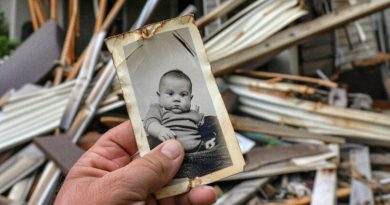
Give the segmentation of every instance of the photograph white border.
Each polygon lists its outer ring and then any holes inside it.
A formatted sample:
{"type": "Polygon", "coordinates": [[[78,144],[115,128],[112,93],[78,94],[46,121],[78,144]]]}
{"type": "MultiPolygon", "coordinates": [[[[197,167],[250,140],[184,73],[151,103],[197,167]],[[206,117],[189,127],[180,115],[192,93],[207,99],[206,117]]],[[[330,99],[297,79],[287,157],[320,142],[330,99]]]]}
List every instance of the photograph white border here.
{"type": "Polygon", "coordinates": [[[231,123],[222,98],[219,91],[210,67],[205,49],[200,34],[192,16],[183,16],[153,24],[147,25],[137,30],[110,37],[106,39],[106,44],[113,57],[114,64],[117,70],[117,74],[121,85],[127,109],[133,128],[138,148],[141,156],[147,154],[150,150],[146,132],[144,127],[129,73],[126,63],[126,58],[123,47],[139,40],[146,40],[156,34],[188,27],[191,36],[203,75],[221,129],[232,164],[232,165],[206,175],[190,180],[188,179],[179,181],[175,180],[169,185],[161,190],[156,194],[158,198],[162,198],[186,192],[192,187],[211,183],[240,172],[243,171],[245,163],[242,155],[231,123]]]}

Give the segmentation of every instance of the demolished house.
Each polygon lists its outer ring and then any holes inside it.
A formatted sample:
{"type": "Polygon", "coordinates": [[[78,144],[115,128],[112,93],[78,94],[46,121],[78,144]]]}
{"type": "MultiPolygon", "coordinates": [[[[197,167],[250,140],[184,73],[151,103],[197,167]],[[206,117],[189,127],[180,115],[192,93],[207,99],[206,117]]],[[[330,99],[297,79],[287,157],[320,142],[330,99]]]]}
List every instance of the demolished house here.
{"type": "Polygon", "coordinates": [[[115,0],[65,1],[30,0],[10,3],[0,2],[0,12],[5,12],[9,27],[0,25],[0,29],[10,29],[8,37],[21,40],[19,46],[0,58],[0,204],[52,204],[65,176],[80,156],[87,150],[108,130],[129,119],[125,101],[112,58],[104,42],[107,37],[138,29],[145,25],[180,16],[193,15],[201,36],[213,74],[217,83],[246,164],[243,172],[222,179],[211,184],[218,192],[217,204],[310,204],[314,205],[331,204],[390,204],[390,1],[386,0],[213,0],[167,1],[152,0],[136,1],[115,0]],[[30,27],[27,39],[21,39],[21,31],[15,32],[25,19],[30,27]],[[30,14],[18,20],[12,8],[23,8],[30,14]]]}

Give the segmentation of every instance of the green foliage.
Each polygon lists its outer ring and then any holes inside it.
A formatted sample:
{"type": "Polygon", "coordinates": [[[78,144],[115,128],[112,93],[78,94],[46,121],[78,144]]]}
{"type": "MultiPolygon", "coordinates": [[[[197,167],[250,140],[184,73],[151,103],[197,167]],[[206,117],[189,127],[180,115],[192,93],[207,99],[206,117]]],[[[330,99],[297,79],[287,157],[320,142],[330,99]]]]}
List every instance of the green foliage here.
{"type": "Polygon", "coordinates": [[[21,43],[16,41],[11,41],[8,37],[8,33],[7,26],[4,14],[1,11],[0,14],[0,58],[11,53],[12,50],[16,49],[16,47],[21,43]]]}
{"type": "Polygon", "coordinates": [[[19,44],[19,42],[9,40],[7,36],[1,36],[0,34],[0,57],[2,57],[6,55],[9,55],[19,44]]]}

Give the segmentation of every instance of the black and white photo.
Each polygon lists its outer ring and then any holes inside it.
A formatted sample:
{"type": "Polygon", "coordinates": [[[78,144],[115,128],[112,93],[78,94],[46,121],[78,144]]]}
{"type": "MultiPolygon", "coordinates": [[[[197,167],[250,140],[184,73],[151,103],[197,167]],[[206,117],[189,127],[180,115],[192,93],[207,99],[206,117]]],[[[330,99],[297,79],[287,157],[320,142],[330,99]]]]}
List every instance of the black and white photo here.
{"type": "MultiPolygon", "coordinates": [[[[176,176],[176,180],[173,184],[187,184],[191,186],[210,183],[238,172],[242,171],[244,164],[236,138],[227,113],[210,68],[201,38],[191,16],[186,16],[146,26],[138,30],[111,37],[106,40],[107,45],[113,56],[114,62],[135,134],[139,151],[142,156],[161,143],[170,139],[178,140],[183,146],[185,153],[183,164],[176,176]]],[[[169,193],[178,186],[167,187],[169,193]]],[[[175,190],[179,193],[185,190],[175,190]]]]}

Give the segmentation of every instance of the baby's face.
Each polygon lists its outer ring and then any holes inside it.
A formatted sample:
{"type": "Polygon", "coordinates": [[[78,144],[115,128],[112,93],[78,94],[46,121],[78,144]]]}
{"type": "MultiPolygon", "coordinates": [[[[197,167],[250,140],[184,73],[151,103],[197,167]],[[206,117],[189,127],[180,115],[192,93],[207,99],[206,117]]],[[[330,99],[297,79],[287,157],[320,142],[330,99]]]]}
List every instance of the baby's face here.
{"type": "Polygon", "coordinates": [[[158,93],[159,97],[159,102],[160,106],[164,107],[165,109],[170,110],[175,113],[180,113],[187,112],[189,111],[191,107],[191,103],[192,95],[190,89],[190,83],[184,79],[180,79],[168,77],[164,79],[163,80],[158,93]]]}

